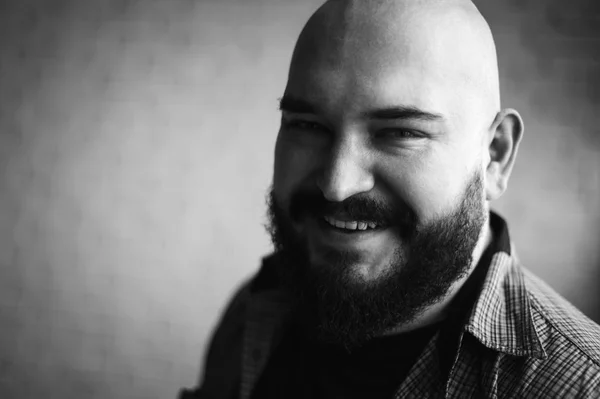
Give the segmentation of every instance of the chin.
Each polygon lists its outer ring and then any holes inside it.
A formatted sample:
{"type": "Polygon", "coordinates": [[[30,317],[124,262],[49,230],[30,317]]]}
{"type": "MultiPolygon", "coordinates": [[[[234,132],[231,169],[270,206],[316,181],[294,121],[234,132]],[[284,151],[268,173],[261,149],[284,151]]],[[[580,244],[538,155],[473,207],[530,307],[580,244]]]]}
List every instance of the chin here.
{"type": "Polygon", "coordinates": [[[349,277],[352,283],[361,284],[371,284],[376,283],[384,279],[389,275],[390,269],[390,265],[384,266],[385,265],[375,264],[360,263],[355,265],[350,266],[349,277]]]}
{"type": "Polygon", "coordinates": [[[317,276],[323,273],[328,275],[342,287],[355,291],[360,291],[383,283],[393,275],[394,262],[392,261],[393,255],[378,259],[369,259],[356,253],[344,253],[336,251],[336,252],[321,253],[316,256],[311,256],[310,267],[317,276]]]}

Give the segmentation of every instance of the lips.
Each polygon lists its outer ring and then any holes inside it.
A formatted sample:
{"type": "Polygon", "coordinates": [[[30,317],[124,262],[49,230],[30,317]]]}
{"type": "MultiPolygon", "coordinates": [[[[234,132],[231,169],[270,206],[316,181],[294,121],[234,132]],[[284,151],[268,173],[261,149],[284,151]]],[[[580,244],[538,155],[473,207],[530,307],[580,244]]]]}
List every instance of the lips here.
{"type": "Polygon", "coordinates": [[[352,220],[350,215],[322,215],[305,219],[305,229],[303,233],[308,240],[309,246],[312,251],[320,251],[325,248],[338,250],[365,251],[370,253],[385,244],[391,237],[386,226],[377,224],[375,221],[359,220],[352,220]]]}

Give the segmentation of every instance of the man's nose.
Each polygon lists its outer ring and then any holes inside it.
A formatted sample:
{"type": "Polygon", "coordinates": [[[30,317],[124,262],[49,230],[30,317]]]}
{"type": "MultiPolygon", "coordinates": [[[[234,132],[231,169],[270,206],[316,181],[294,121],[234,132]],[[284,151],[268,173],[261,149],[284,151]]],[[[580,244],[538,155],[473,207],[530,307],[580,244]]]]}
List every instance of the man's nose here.
{"type": "Polygon", "coordinates": [[[367,156],[360,151],[353,143],[346,142],[339,145],[334,148],[317,184],[326,199],[333,202],[340,202],[356,194],[370,191],[374,185],[374,178],[368,164],[367,156]]]}

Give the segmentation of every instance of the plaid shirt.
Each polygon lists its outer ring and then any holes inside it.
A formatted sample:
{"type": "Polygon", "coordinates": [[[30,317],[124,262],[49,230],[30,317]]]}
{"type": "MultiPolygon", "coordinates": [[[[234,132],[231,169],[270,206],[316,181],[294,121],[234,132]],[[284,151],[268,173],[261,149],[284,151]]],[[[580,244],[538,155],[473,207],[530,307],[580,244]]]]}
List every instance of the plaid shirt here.
{"type": "MultiPolygon", "coordinates": [[[[397,390],[393,398],[600,398],[600,327],[589,319],[539,279],[521,266],[511,243],[510,253],[498,252],[493,255],[479,297],[458,330],[459,334],[450,338],[441,331],[434,336],[397,390]],[[450,353],[450,362],[445,366],[441,352],[450,353]]],[[[289,302],[283,293],[272,287],[256,287],[256,280],[242,287],[230,305],[217,329],[209,348],[203,384],[195,391],[181,390],[180,399],[203,398],[229,398],[250,399],[252,391],[282,333],[289,302]]]]}

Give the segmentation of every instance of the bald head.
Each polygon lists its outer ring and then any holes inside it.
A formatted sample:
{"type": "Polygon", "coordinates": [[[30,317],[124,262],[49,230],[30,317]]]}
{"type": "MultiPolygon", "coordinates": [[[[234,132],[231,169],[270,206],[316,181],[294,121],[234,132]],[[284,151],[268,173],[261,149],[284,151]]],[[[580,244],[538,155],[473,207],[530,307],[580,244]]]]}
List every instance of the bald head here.
{"type": "Polygon", "coordinates": [[[332,102],[331,91],[348,94],[359,95],[373,94],[378,90],[383,97],[392,94],[384,88],[396,90],[394,95],[411,105],[437,109],[459,128],[482,128],[482,122],[490,124],[500,108],[500,100],[496,54],[494,43],[489,27],[477,9],[469,0],[373,0],[367,1],[329,0],[311,17],[299,38],[292,60],[288,90],[298,92],[299,86],[310,87],[313,95],[332,102]],[[326,87],[329,93],[314,92],[315,87],[326,87]]]}

